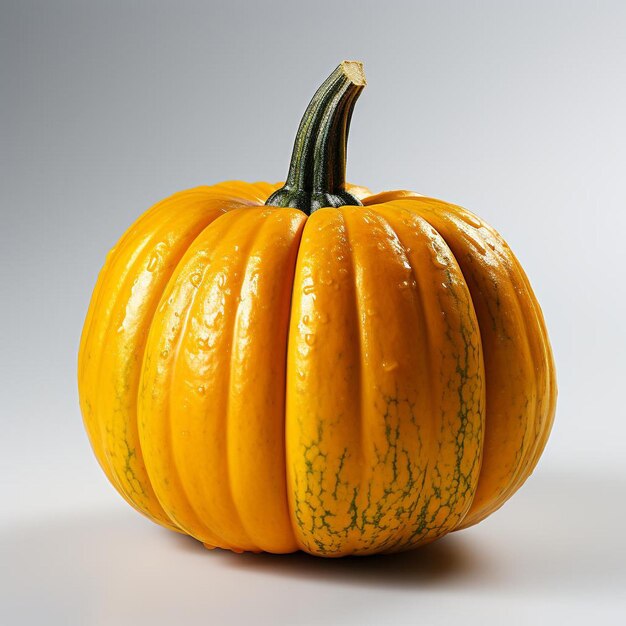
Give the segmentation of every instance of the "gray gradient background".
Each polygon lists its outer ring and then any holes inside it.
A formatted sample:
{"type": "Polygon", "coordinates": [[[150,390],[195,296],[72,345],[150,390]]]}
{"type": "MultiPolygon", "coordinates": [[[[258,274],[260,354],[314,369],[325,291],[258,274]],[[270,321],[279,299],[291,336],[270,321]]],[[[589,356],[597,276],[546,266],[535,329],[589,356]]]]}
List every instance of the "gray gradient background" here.
{"type": "Polygon", "coordinates": [[[457,617],[467,623],[549,623],[553,621],[624,623],[625,611],[626,417],[624,407],[626,172],[626,4],[622,2],[333,2],[229,2],[10,2],[0,1],[0,241],[2,293],[0,312],[0,379],[2,387],[0,453],[0,623],[5,624],[353,624],[447,624],[457,617]],[[513,501],[482,525],[406,556],[329,562],[304,557],[239,556],[206,552],[140,518],[112,491],[92,457],[79,415],[75,377],[76,351],[91,290],[106,252],[142,210],[177,190],[227,179],[277,180],[284,176],[298,119],[314,89],[343,57],[364,60],[369,83],[354,112],[349,151],[348,179],[375,189],[408,188],[467,206],[500,230],[524,264],[544,310],[556,355],[560,395],[554,432],[537,471],[513,501]]]}

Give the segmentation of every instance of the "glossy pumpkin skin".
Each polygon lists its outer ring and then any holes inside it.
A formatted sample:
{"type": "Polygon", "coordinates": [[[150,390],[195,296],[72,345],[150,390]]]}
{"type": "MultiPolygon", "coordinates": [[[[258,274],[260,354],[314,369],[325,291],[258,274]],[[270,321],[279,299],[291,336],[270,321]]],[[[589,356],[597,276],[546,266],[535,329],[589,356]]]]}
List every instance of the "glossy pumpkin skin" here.
{"type": "Polygon", "coordinates": [[[81,409],[94,452],[112,484],[138,510],[161,525],[191,535],[210,547],[283,553],[300,549],[323,557],[406,550],[478,522],[500,507],[531,474],[547,441],[554,414],[556,390],[553,360],[542,314],[524,272],[508,246],[494,230],[462,208],[401,190],[370,196],[361,188],[350,189],[365,205],[318,209],[309,216],[296,208],[263,206],[277,185],[232,182],[180,192],[149,210],[131,227],[108,256],[97,283],[86,320],[79,353],[79,386],[81,409]]]}

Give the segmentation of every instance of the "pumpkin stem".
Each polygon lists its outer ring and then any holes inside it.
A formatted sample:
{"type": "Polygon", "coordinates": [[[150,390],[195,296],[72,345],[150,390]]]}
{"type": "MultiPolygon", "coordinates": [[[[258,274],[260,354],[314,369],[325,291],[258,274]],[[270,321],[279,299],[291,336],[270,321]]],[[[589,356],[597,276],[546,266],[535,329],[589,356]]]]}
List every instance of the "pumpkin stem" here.
{"type": "Polygon", "coordinates": [[[318,89],[306,109],[296,135],[289,171],[285,185],[268,198],[265,205],[297,208],[308,214],[322,207],[337,207],[345,205],[361,205],[360,201],[345,189],[345,173],[348,131],[355,103],[366,83],[362,63],[355,61],[343,61],[331,74],[318,89]]]}

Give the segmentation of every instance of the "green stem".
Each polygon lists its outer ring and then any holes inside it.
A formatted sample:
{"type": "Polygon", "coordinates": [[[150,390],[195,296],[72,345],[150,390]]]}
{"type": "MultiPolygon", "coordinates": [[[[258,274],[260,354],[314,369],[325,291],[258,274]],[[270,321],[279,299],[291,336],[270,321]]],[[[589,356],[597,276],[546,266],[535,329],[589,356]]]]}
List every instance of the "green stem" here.
{"type": "Polygon", "coordinates": [[[355,103],[366,83],[361,62],[343,61],[331,74],[315,93],[304,114],[297,132],[289,170],[285,185],[268,198],[265,205],[297,208],[309,214],[322,207],[337,207],[345,205],[361,205],[360,201],[345,189],[345,173],[348,131],[355,103]]]}

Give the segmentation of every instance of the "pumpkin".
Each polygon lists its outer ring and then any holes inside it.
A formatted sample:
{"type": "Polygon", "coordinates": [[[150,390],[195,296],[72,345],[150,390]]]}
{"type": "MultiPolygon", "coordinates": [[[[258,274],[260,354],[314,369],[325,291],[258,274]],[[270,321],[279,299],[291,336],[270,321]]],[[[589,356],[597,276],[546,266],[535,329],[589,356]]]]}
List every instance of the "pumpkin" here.
{"type": "Polygon", "coordinates": [[[210,548],[285,553],[300,550],[326,557],[407,550],[482,521],[510,498],[532,472],[547,441],[555,410],[556,390],[553,360],[543,316],[525,273],[505,241],[495,230],[464,208],[404,190],[375,194],[345,183],[346,142],[353,107],[366,82],[360,62],[343,62],[320,87],[308,106],[297,133],[289,173],[284,185],[232,181],[180,192],[157,204],[137,220],[109,253],[95,288],[81,338],[78,373],[81,410],[93,450],[110,482],[133,507],[160,525],[196,538],[210,548]]]}

